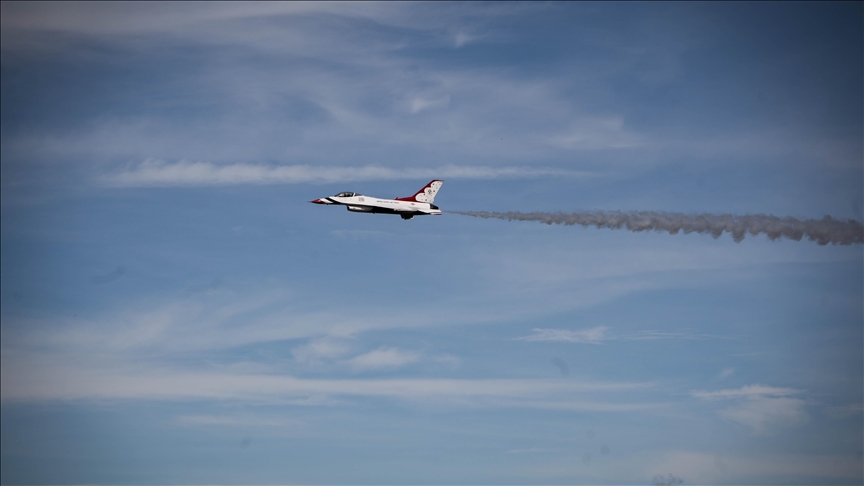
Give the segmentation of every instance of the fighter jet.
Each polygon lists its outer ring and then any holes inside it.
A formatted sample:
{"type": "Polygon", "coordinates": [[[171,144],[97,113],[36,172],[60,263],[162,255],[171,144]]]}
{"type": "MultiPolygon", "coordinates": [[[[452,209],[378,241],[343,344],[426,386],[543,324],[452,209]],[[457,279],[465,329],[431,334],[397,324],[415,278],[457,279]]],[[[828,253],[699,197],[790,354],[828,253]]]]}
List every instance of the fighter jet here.
{"type": "Polygon", "coordinates": [[[433,180],[411,197],[401,197],[393,199],[383,199],[375,197],[367,196],[352,192],[342,192],[336,195],[310,201],[312,203],[330,205],[341,205],[346,206],[348,211],[356,212],[394,214],[399,214],[403,220],[411,220],[414,216],[425,215],[442,215],[441,210],[433,204],[434,198],[444,181],[438,180],[433,180]]]}

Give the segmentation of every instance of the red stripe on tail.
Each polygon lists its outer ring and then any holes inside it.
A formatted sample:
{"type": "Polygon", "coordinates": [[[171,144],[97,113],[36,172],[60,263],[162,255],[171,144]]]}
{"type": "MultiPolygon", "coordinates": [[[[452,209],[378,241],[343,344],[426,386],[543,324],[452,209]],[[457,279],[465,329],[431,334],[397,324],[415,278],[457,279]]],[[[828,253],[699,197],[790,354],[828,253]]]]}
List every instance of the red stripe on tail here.
{"type": "Polygon", "coordinates": [[[427,203],[432,203],[443,182],[442,180],[433,180],[412,196],[396,198],[396,200],[405,201],[411,201],[427,203]]]}

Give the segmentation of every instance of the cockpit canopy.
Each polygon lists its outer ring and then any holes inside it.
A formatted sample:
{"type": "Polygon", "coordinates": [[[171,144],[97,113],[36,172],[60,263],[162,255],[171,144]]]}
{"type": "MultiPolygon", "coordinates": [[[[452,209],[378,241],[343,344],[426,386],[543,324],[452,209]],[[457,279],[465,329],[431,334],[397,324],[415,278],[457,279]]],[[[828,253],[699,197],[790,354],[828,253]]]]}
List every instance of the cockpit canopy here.
{"type": "Polygon", "coordinates": [[[350,197],[359,196],[361,195],[353,192],[342,192],[332,197],[350,197]]]}

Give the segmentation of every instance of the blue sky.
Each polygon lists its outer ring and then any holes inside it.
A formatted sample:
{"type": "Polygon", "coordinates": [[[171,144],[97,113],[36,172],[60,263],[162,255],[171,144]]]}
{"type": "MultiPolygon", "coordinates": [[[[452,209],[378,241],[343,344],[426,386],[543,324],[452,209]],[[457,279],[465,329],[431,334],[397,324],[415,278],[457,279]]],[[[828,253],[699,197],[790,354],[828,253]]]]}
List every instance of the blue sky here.
{"type": "Polygon", "coordinates": [[[813,242],[613,231],[442,215],[405,220],[307,204],[309,200],[347,190],[384,197],[409,196],[434,177],[446,180],[434,203],[444,210],[515,211],[647,210],[862,219],[864,168],[862,164],[862,8],[860,3],[409,3],[27,4],[2,3],[2,146],[2,387],[0,478],[4,484],[663,484],[861,484],[864,391],[864,265],[861,246],[820,246],[813,242]]]}

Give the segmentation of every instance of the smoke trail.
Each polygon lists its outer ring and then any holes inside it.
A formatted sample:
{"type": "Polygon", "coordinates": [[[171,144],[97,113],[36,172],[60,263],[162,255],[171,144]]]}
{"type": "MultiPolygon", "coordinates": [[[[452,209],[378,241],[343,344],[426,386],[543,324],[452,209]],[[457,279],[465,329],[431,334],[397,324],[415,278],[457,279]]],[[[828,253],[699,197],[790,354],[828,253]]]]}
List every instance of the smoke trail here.
{"type": "Polygon", "coordinates": [[[747,233],[752,235],[765,234],[769,239],[774,240],[784,237],[797,241],[806,238],[821,245],[833,244],[848,245],[864,242],[864,227],[861,222],[853,220],[838,220],[827,215],[820,219],[801,220],[796,218],[757,214],[740,216],[725,214],[690,214],[648,211],[616,212],[599,211],[566,213],[541,213],[462,211],[447,211],[452,213],[475,217],[523,221],[537,221],[549,224],[592,226],[599,228],[619,229],[624,228],[631,231],[666,231],[671,234],[684,233],[708,233],[717,238],[727,231],[736,243],[742,241],[747,233]]]}

